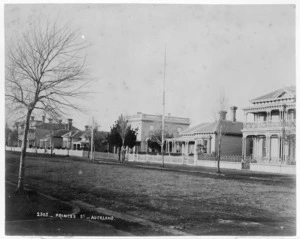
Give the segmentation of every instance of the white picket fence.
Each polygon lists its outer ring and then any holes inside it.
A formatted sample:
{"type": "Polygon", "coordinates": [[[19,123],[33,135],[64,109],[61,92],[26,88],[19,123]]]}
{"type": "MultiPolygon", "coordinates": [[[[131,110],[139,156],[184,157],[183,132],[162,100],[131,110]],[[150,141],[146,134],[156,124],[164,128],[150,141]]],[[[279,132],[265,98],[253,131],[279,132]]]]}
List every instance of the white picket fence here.
{"type": "MultiPolygon", "coordinates": [[[[128,161],[143,162],[162,163],[162,156],[160,155],[141,154],[140,154],[129,154],[127,155],[127,159],[128,161]]],[[[194,164],[194,160],[193,157],[174,156],[166,155],[164,157],[164,163],[169,164],[194,164]]]]}
{"type": "MultiPolygon", "coordinates": [[[[76,150],[58,149],[53,149],[52,155],[53,154],[58,155],[62,155],[67,156],[67,155],[71,156],[84,157],[88,157],[88,152],[83,150],[76,150]]],[[[47,154],[51,154],[51,150],[49,149],[42,149],[32,148],[28,148],[27,147],[26,152],[30,153],[47,154]]],[[[21,148],[19,147],[10,147],[6,146],[6,150],[9,151],[17,152],[21,152],[21,148]]]]}
{"type": "MultiPolygon", "coordinates": [[[[167,164],[188,165],[193,166],[211,167],[216,168],[217,166],[217,161],[213,160],[197,160],[192,156],[186,156],[182,155],[178,156],[164,155],[164,163],[167,164]]],[[[254,163],[250,163],[250,170],[255,171],[274,173],[292,174],[296,174],[296,169],[295,165],[273,165],[254,163]]],[[[133,154],[127,153],[125,160],[128,161],[135,162],[162,163],[162,155],[138,154],[133,154]]],[[[77,150],[56,149],[52,150],[55,155],[74,156],[85,158],[88,158],[89,154],[89,151],[77,150]]],[[[235,169],[239,170],[242,169],[242,163],[235,161],[224,161],[220,160],[220,168],[235,169]]],[[[118,154],[98,152],[95,152],[95,160],[100,159],[106,159],[114,161],[118,161],[118,154]]],[[[32,153],[47,154],[51,154],[50,150],[30,148],[27,148],[26,152],[32,153]]],[[[9,147],[5,146],[7,151],[20,152],[22,148],[18,147],[9,147]]]]}

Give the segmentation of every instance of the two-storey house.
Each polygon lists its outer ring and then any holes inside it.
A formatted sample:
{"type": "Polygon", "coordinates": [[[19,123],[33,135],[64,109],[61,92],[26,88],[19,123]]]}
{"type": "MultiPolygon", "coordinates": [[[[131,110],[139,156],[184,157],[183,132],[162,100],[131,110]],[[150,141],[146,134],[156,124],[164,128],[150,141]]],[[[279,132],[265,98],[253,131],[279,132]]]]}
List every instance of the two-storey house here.
{"type": "Polygon", "coordinates": [[[252,163],[275,164],[295,164],[295,138],[296,116],[296,90],[294,86],[290,87],[286,87],[264,95],[250,101],[252,105],[244,109],[245,118],[242,133],[243,131],[243,156],[251,156],[252,163]]]}
{"type": "MultiPolygon", "coordinates": [[[[68,123],[64,124],[61,119],[57,121],[57,122],[50,118],[49,118],[47,123],[44,115],[41,120],[36,120],[33,115],[30,120],[29,131],[27,137],[27,147],[49,147],[52,145],[56,147],[62,147],[62,140],[61,135],[66,133],[72,130],[78,130],[76,127],[72,126],[72,119],[68,119],[68,123]]],[[[25,121],[15,122],[15,127],[17,128],[18,134],[18,144],[19,148],[22,144],[24,135],[24,129],[25,121]]]]}
{"type": "MultiPolygon", "coordinates": [[[[144,152],[148,151],[148,141],[153,133],[162,129],[162,115],[156,115],[146,114],[139,112],[136,115],[126,116],[126,118],[132,129],[138,129],[137,134],[137,143],[135,149],[138,152],[144,152]]],[[[182,131],[188,128],[190,124],[190,119],[188,118],[176,117],[169,115],[165,117],[165,132],[176,137],[182,131]]]]}

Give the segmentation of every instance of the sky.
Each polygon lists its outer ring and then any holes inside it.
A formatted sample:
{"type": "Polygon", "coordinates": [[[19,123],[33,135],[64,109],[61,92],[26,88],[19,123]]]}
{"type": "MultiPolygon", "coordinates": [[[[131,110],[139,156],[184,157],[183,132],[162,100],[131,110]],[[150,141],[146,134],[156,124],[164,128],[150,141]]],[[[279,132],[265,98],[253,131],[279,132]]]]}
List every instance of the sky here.
{"type": "Polygon", "coordinates": [[[85,50],[89,75],[93,80],[88,87],[95,93],[89,95],[87,100],[79,100],[84,107],[84,112],[67,111],[64,119],[73,118],[73,124],[81,129],[92,121],[93,116],[102,129],[108,131],[120,114],[130,115],[139,112],[151,114],[162,114],[162,97],[164,76],[165,72],[166,112],[174,116],[191,118],[191,126],[213,120],[213,115],[220,92],[225,92],[231,105],[237,106],[237,121],[243,121],[243,108],[249,106],[252,99],[283,87],[296,84],[295,41],[295,5],[210,5],[196,4],[192,5],[178,4],[41,4],[5,4],[4,17],[5,48],[10,40],[26,30],[37,18],[43,25],[43,19],[52,18],[62,23],[69,23],[90,46],[85,50]],[[164,66],[166,54],[166,69],[164,66]]]}

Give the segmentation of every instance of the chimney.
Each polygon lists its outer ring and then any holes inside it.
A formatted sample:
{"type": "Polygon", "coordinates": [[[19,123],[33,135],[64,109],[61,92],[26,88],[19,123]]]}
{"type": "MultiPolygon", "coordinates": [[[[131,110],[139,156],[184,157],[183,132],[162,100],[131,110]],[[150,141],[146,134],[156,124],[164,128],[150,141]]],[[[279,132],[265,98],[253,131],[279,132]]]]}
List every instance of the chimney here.
{"type": "Polygon", "coordinates": [[[85,131],[88,131],[89,126],[87,124],[85,127],[85,131]]]}
{"type": "Polygon", "coordinates": [[[44,124],[45,121],[45,116],[42,116],[42,120],[44,124]]]}
{"type": "Polygon", "coordinates": [[[52,123],[52,118],[48,118],[48,121],[51,125],[52,123]]]}
{"type": "Polygon", "coordinates": [[[62,120],[61,119],[57,121],[59,122],[57,123],[62,124],[62,120]]]}
{"type": "Polygon", "coordinates": [[[226,117],[227,111],[220,111],[219,114],[219,119],[222,120],[226,120],[226,117]]]}
{"type": "Polygon", "coordinates": [[[34,121],[34,116],[31,116],[31,121],[34,121]]]}
{"type": "Polygon", "coordinates": [[[237,107],[236,106],[232,106],[231,108],[230,106],[231,111],[232,121],[235,122],[236,122],[236,113],[237,107]]]}
{"type": "Polygon", "coordinates": [[[71,131],[72,127],[72,119],[68,119],[68,131],[71,131]]]}

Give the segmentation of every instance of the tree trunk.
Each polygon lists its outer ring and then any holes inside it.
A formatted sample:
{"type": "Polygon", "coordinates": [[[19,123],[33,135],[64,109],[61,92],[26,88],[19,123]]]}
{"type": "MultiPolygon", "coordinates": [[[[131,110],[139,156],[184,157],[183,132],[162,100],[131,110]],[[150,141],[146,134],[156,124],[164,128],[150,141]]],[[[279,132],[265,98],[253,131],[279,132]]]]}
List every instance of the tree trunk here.
{"type": "Polygon", "coordinates": [[[125,135],[122,140],[122,145],[121,149],[122,157],[122,164],[124,162],[125,158],[125,147],[124,149],[125,145],[125,135]]]}
{"type": "Polygon", "coordinates": [[[126,153],[124,148],[122,146],[122,163],[124,163],[125,159],[125,155],[126,153]]]}
{"type": "Polygon", "coordinates": [[[24,191],[24,185],[25,167],[26,148],[27,146],[27,134],[28,136],[30,118],[32,111],[29,110],[27,113],[25,125],[23,139],[20,158],[19,172],[18,183],[16,191],[24,191]]]}
{"type": "Polygon", "coordinates": [[[120,163],[121,159],[121,148],[119,146],[118,151],[118,160],[120,163]]]}
{"type": "Polygon", "coordinates": [[[164,145],[162,142],[161,147],[162,161],[162,165],[160,166],[164,167],[164,148],[163,150],[164,145]]]}
{"type": "Polygon", "coordinates": [[[219,132],[218,148],[218,154],[217,169],[217,173],[221,173],[220,169],[220,165],[221,151],[221,147],[222,131],[222,125],[220,125],[219,132]]]}
{"type": "Polygon", "coordinates": [[[52,157],[53,153],[53,136],[51,136],[51,137],[50,141],[51,139],[50,144],[50,153],[52,157]]]}

